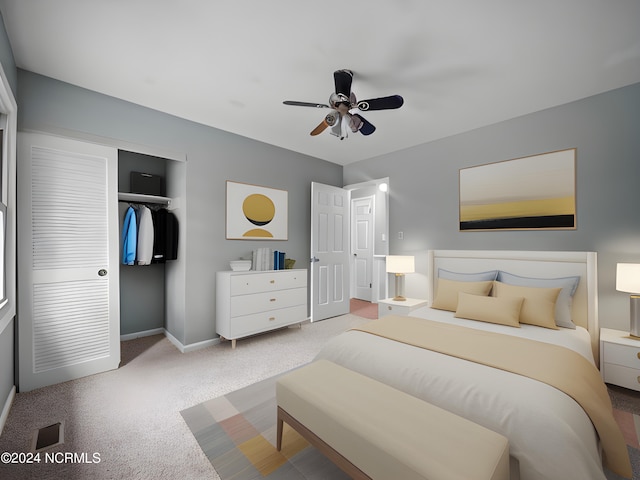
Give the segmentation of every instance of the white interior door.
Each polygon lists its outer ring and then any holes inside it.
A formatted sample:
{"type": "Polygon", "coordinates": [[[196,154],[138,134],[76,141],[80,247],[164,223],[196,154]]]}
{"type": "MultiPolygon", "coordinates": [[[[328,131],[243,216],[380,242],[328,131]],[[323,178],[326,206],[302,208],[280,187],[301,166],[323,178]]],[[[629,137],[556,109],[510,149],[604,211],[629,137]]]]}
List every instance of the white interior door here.
{"type": "Polygon", "coordinates": [[[311,191],[311,322],[348,313],[350,309],[349,286],[349,191],[336,187],[312,182],[311,191]]]}
{"type": "Polygon", "coordinates": [[[374,230],[373,221],[374,217],[373,212],[374,197],[369,197],[351,199],[351,210],[352,226],[354,289],[353,296],[358,299],[372,301],[372,280],[373,258],[373,234],[374,230]]]}
{"type": "Polygon", "coordinates": [[[18,190],[18,227],[19,263],[18,320],[19,390],[25,391],[116,368],[120,363],[118,266],[119,244],[117,204],[117,149],[43,134],[24,133],[19,135],[18,190]]]}

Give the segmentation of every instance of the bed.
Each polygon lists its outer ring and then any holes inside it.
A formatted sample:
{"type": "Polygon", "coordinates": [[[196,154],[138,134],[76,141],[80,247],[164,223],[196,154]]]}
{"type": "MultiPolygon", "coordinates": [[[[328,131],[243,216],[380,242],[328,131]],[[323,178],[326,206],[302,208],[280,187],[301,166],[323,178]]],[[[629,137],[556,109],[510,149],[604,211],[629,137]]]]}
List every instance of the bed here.
{"type": "MultiPolygon", "coordinates": [[[[354,329],[337,336],[322,349],[317,357],[326,359],[376,379],[505,435],[510,441],[511,478],[523,480],[573,479],[605,480],[602,458],[603,446],[593,420],[573,398],[555,387],[523,375],[414,345],[411,341],[396,340],[354,329]]],[[[428,306],[413,311],[407,322],[435,327],[472,329],[474,350],[482,350],[484,336],[511,342],[532,344],[527,339],[562,347],[553,347],[583,363],[597,374],[598,336],[596,254],[591,252],[470,251],[434,250],[428,252],[428,306]],[[463,289],[485,282],[486,274],[495,272],[500,283],[516,284],[521,287],[555,292],[553,314],[564,326],[546,328],[535,323],[513,325],[468,319],[442,307],[443,298],[452,286],[463,289]],[[559,288],[554,281],[562,281],[559,288]]],[[[618,473],[630,472],[626,446],[615,443],[618,473]]],[[[460,314],[467,301],[493,302],[498,300],[470,299],[468,292],[455,295],[461,302],[454,307],[460,314]]],[[[493,283],[488,297],[495,296],[495,288],[511,288],[493,283]]],[[[390,317],[387,327],[396,319],[399,326],[403,317],[390,317]]],[[[605,456],[612,457],[611,445],[608,441],[605,456]]],[[[525,301],[520,300],[518,312],[524,312],[525,301]]],[[[623,437],[615,425],[614,436],[623,437]]],[[[519,299],[512,298],[509,305],[515,305],[519,299]]],[[[523,360],[516,354],[509,358],[523,360]]]]}

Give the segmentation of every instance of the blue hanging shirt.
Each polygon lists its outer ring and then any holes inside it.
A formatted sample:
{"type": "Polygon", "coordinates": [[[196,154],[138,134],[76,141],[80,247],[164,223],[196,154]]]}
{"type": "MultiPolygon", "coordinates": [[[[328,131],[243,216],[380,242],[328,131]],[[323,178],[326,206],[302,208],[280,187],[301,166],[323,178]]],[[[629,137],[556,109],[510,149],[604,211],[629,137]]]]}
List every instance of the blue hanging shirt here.
{"type": "Polygon", "coordinates": [[[130,206],[126,212],[123,227],[123,244],[122,263],[126,265],[134,265],[135,263],[137,243],[137,230],[136,213],[134,208],[130,206]]]}

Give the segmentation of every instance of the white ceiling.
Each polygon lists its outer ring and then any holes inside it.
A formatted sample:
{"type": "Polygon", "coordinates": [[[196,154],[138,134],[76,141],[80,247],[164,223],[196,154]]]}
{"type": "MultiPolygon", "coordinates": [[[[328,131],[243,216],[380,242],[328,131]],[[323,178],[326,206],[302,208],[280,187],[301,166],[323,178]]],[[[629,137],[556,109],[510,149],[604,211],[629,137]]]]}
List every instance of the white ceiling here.
{"type": "Polygon", "coordinates": [[[636,0],[325,0],[317,2],[285,0],[0,0],[0,6],[18,67],[200,123],[342,165],[388,153],[558,105],[640,81],[640,3],[636,0]],[[372,136],[352,134],[342,142],[327,132],[315,137],[308,135],[329,110],[282,105],[283,99],[326,103],[334,88],[332,71],[346,67],[354,72],[353,90],[359,100],[400,93],[406,102],[400,110],[367,112],[364,116],[378,128],[372,136]]]}

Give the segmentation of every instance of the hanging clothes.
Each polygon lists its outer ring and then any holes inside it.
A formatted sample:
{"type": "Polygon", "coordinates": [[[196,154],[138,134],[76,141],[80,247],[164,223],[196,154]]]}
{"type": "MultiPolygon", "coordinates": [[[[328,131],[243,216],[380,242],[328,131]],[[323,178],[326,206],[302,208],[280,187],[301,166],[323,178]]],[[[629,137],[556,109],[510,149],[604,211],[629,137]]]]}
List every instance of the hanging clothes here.
{"type": "Polygon", "coordinates": [[[155,233],[154,237],[153,254],[152,263],[165,263],[166,245],[166,222],[167,210],[163,208],[151,211],[155,233]]]}
{"type": "Polygon", "coordinates": [[[179,234],[177,217],[165,208],[159,208],[153,204],[151,209],[145,205],[130,205],[127,210],[123,224],[122,243],[122,263],[126,265],[149,265],[153,263],[163,263],[167,260],[176,260],[178,256],[178,238],[179,234]]]}
{"type": "Polygon", "coordinates": [[[154,234],[154,229],[151,211],[147,206],[141,205],[139,211],[138,237],[136,255],[136,263],[139,265],[150,265],[153,256],[154,234]]]}
{"type": "Polygon", "coordinates": [[[133,207],[129,206],[126,212],[123,225],[122,242],[123,246],[122,255],[122,263],[126,265],[134,265],[135,263],[137,246],[137,218],[135,210],[133,207]]]}
{"type": "Polygon", "coordinates": [[[164,263],[168,260],[177,260],[178,238],[178,222],[176,216],[165,208],[156,210],[152,210],[152,215],[154,226],[155,235],[154,239],[153,256],[152,263],[164,263]]]}
{"type": "Polygon", "coordinates": [[[167,210],[166,223],[166,245],[165,260],[176,260],[178,257],[178,249],[179,227],[178,221],[176,216],[171,212],[167,210]]]}

